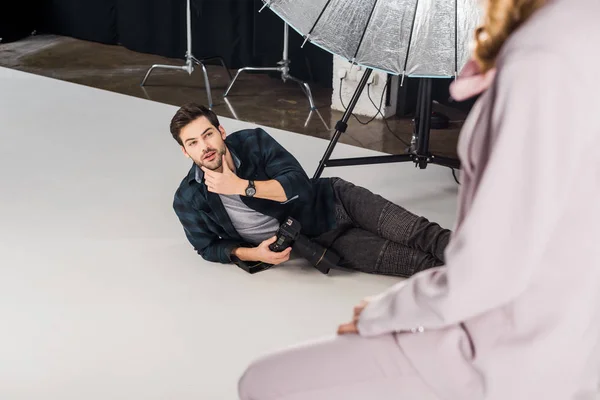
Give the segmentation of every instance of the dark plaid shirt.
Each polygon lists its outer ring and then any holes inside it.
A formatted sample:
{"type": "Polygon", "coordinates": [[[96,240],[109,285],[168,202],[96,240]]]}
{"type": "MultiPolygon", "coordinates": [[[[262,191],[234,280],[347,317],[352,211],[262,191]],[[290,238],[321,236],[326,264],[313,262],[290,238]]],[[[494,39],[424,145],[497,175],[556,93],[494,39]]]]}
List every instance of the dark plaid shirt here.
{"type": "MultiPolygon", "coordinates": [[[[289,216],[299,221],[304,235],[314,237],[333,229],[335,225],[334,204],[334,195],[331,181],[326,178],[311,180],[294,157],[261,128],[238,131],[227,136],[225,142],[229,150],[239,163],[236,173],[241,179],[258,181],[277,180],[282,186],[288,200],[282,203],[269,200],[240,196],[244,203],[249,207],[259,212],[277,219],[280,223],[289,216]]],[[[203,172],[193,164],[188,174],[183,180],[174,197],[174,209],[192,246],[206,260],[215,262],[228,263],[232,261],[231,252],[238,247],[250,247],[240,236],[235,229],[224,207],[218,194],[209,192],[203,180],[203,172]]]]}

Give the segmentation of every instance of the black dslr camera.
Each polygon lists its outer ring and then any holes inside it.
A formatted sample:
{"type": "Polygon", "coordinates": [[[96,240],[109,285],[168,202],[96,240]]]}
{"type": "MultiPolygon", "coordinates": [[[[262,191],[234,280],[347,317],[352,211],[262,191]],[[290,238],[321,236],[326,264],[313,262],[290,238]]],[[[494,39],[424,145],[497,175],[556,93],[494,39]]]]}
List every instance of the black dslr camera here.
{"type": "Polygon", "coordinates": [[[300,234],[301,228],[301,224],[297,222],[297,221],[290,217],[280,226],[276,234],[277,240],[269,246],[269,249],[274,252],[281,252],[292,245],[297,239],[300,234]]]}
{"type": "Polygon", "coordinates": [[[341,258],[331,250],[323,247],[309,239],[300,233],[301,229],[301,224],[293,218],[289,217],[281,225],[276,235],[277,240],[268,247],[272,252],[280,252],[291,246],[301,257],[306,259],[317,269],[324,274],[328,273],[330,269],[335,267],[341,258]]]}

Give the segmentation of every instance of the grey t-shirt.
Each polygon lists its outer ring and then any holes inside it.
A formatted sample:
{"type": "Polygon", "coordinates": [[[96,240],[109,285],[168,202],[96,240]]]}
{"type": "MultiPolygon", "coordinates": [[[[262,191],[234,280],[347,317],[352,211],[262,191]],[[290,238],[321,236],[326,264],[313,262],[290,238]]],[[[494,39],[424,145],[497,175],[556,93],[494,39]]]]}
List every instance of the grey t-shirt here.
{"type": "MultiPolygon", "coordinates": [[[[279,227],[279,223],[276,219],[258,212],[250,208],[244,204],[239,195],[219,195],[226,211],[230,218],[235,229],[245,241],[258,246],[261,242],[274,236],[279,227]]],[[[198,183],[203,183],[203,171],[198,167],[196,167],[195,178],[198,183]]],[[[236,156],[232,154],[236,171],[240,166],[241,162],[236,156]]]]}
{"type": "Polygon", "coordinates": [[[263,241],[274,236],[279,227],[279,223],[275,218],[265,215],[254,210],[244,204],[239,195],[219,195],[226,210],[236,230],[244,240],[252,244],[257,245],[263,241]]]}

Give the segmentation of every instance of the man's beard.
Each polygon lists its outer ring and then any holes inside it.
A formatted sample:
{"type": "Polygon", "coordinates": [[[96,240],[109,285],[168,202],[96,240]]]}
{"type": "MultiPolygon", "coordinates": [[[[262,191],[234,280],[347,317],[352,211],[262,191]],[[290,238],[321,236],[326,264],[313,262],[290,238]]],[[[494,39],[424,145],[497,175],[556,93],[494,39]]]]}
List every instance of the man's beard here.
{"type": "Polygon", "coordinates": [[[203,157],[200,163],[195,163],[198,165],[214,171],[219,169],[222,165],[223,161],[223,157],[226,153],[225,147],[221,148],[223,149],[218,149],[208,148],[203,155],[203,157]],[[204,158],[205,155],[212,152],[216,152],[215,153],[214,159],[210,161],[205,161],[204,158]]]}

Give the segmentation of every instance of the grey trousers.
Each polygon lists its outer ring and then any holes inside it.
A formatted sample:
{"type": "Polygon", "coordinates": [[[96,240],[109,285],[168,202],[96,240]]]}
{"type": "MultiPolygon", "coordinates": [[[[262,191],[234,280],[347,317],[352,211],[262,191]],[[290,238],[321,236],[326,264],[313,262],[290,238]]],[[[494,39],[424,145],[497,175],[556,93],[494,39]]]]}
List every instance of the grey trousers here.
{"type": "Polygon", "coordinates": [[[336,201],[336,214],[337,228],[314,239],[318,243],[334,250],[341,258],[340,267],[368,273],[381,274],[408,277],[420,271],[444,264],[444,251],[450,239],[451,231],[420,217],[368,190],[341,179],[333,178],[333,185],[336,201]]]}
{"type": "Polygon", "coordinates": [[[397,344],[392,334],[370,338],[364,338],[357,335],[345,335],[289,348],[262,358],[251,364],[240,380],[238,386],[240,400],[396,400],[400,399],[415,400],[441,400],[421,379],[397,344]]]}

